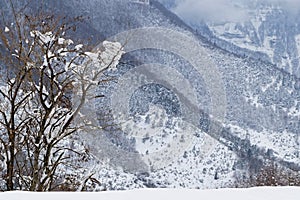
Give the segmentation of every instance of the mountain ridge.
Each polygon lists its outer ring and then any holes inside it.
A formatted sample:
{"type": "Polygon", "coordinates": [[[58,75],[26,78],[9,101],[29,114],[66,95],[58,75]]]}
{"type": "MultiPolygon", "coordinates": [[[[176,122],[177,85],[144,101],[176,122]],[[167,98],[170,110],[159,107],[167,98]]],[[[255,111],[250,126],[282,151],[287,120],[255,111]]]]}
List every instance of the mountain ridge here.
{"type": "MultiPolygon", "coordinates": [[[[117,71],[111,74],[119,80],[127,73],[143,64],[160,63],[181,74],[184,80],[188,81],[193,87],[198,105],[203,113],[199,113],[199,124],[190,132],[184,132],[185,126],[175,120],[183,116],[171,111],[183,109],[183,102],[177,103],[176,99],[180,96],[174,88],[159,84],[147,84],[135,89],[135,93],[131,95],[130,102],[126,102],[132,110],[139,111],[130,113],[133,120],[129,120],[129,133],[124,130],[109,129],[102,132],[97,132],[103,140],[99,141],[92,136],[88,136],[84,139],[96,158],[109,160],[109,167],[125,172],[125,177],[131,177],[130,182],[136,182],[139,188],[141,182],[147,187],[168,187],[211,188],[226,187],[235,181],[234,176],[242,171],[244,175],[251,176],[263,166],[263,161],[268,158],[287,167],[294,168],[293,164],[299,167],[298,131],[300,128],[298,123],[300,91],[300,80],[295,76],[266,62],[258,61],[253,58],[245,58],[218,47],[202,35],[198,35],[187,25],[156,1],[150,1],[150,5],[137,4],[129,0],[121,1],[96,0],[90,1],[70,0],[68,1],[51,1],[47,6],[63,14],[67,12],[70,16],[83,15],[90,19],[83,28],[79,29],[78,38],[83,38],[88,35],[93,35],[95,44],[98,39],[108,38],[118,33],[131,29],[150,27],[161,27],[182,33],[196,41],[203,49],[222,76],[223,88],[226,94],[226,115],[224,121],[220,123],[210,115],[212,108],[212,94],[204,76],[192,66],[190,62],[171,52],[166,52],[159,49],[153,50],[142,50],[130,52],[128,57],[124,57],[117,71]],[[166,166],[156,169],[154,164],[144,162],[143,157],[147,157],[147,153],[156,148],[160,150],[182,132],[189,136],[181,140],[192,138],[192,142],[169,162],[166,166]],[[223,131],[218,134],[212,135],[207,134],[207,128],[218,122],[223,131]],[[205,139],[216,137],[209,152],[202,158],[201,153],[207,146],[205,139]],[[146,165],[150,171],[141,172],[136,169],[140,167],[139,161],[146,165]],[[143,135],[147,130],[150,136],[146,136],[141,139],[134,136],[134,130],[143,135]],[[133,58],[139,61],[130,65],[127,60],[133,58]],[[105,149],[102,143],[107,142],[110,149],[105,149]],[[122,150],[125,154],[113,154],[122,150]],[[131,153],[135,153],[136,157],[130,157],[131,153]],[[149,105],[154,105],[154,112],[149,105]],[[142,98],[148,94],[150,98],[142,98]]],[[[99,87],[98,94],[105,94],[105,98],[97,101],[95,107],[99,115],[111,109],[111,100],[113,92],[118,86],[118,80],[103,87],[99,87]]],[[[114,178],[119,179],[117,171],[115,175],[108,174],[114,178]]],[[[175,82],[180,84],[184,81],[178,78],[175,82]]],[[[162,77],[157,76],[157,81],[162,77]]]]}

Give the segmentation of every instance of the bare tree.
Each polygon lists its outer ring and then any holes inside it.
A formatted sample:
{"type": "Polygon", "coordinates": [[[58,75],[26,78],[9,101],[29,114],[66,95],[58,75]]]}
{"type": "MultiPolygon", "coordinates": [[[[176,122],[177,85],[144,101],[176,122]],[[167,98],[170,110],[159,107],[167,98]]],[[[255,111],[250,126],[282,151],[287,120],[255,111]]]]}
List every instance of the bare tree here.
{"type": "Polygon", "coordinates": [[[66,18],[59,18],[49,15],[40,15],[32,17],[16,10],[11,2],[11,7],[14,18],[13,22],[3,21],[4,27],[0,29],[1,46],[0,61],[5,73],[1,75],[0,86],[0,149],[4,165],[3,173],[6,184],[7,190],[22,189],[36,191],[44,191],[51,190],[58,181],[57,171],[58,167],[68,161],[68,151],[73,151],[64,145],[65,139],[87,125],[84,120],[79,124],[74,124],[74,118],[80,117],[80,110],[89,98],[89,92],[98,82],[99,77],[107,70],[115,68],[123,53],[123,47],[118,43],[103,41],[103,49],[92,52],[85,51],[82,44],[77,45],[70,39],[66,39],[68,33],[75,25],[67,23],[66,18]],[[72,103],[72,94],[76,95],[76,104],[72,103]]]}
{"type": "Polygon", "coordinates": [[[251,183],[255,186],[299,186],[300,182],[299,172],[286,168],[285,168],[277,164],[272,161],[267,160],[264,167],[259,171],[260,172],[252,177],[251,178],[251,183]]]}
{"type": "Polygon", "coordinates": [[[241,174],[237,175],[236,173],[236,180],[234,184],[231,186],[236,187],[247,187],[268,186],[299,186],[300,184],[300,177],[298,172],[282,166],[278,164],[271,160],[265,160],[262,167],[261,167],[257,173],[246,174],[248,175],[244,177],[241,177],[241,174]]]}

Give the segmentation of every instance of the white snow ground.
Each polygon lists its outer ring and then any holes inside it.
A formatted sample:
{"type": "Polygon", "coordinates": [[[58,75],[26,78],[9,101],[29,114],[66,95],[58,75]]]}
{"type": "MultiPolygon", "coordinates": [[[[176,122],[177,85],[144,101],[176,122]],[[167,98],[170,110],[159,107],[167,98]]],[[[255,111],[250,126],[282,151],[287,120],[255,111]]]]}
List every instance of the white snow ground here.
{"type": "Polygon", "coordinates": [[[181,190],[159,189],[148,189],[138,190],[124,191],[110,192],[88,193],[71,193],[63,192],[43,193],[17,192],[7,192],[0,194],[0,199],[3,200],[52,200],[52,199],[59,200],[64,200],[69,199],[73,200],[82,199],[96,200],[100,199],[107,200],[113,199],[120,200],[137,200],[170,199],[174,200],[179,199],[187,199],[191,200],[195,199],[200,200],[198,199],[220,200],[218,199],[227,200],[295,200],[300,198],[300,187],[259,187],[261,188],[239,189],[229,189],[207,190],[181,190]]]}

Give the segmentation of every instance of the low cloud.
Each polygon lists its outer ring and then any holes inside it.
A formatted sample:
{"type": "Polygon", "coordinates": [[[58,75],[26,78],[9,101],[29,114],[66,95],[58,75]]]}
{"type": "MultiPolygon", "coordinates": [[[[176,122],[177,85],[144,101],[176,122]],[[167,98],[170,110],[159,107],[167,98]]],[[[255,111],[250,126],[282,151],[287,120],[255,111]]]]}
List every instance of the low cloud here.
{"type": "Polygon", "coordinates": [[[248,15],[246,11],[242,9],[237,7],[237,5],[232,4],[230,0],[213,0],[215,1],[207,0],[177,0],[175,8],[174,6],[173,11],[181,17],[191,22],[194,21],[208,20],[213,21],[238,21],[247,19],[248,15]]]}
{"type": "Polygon", "coordinates": [[[162,2],[169,5],[172,5],[172,10],[178,15],[186,21],[192,23],[196,23],[202,20],[217,22],[231,21],[232,22],[239,22],[246,21],[249,17],[249,9],[246,9],[246,5],[253,4],[251,5],[267,4],[275,6],[279,6],[284,9],[289,13],[294,14],[298,13],[300,9],[300,0],[251,0],[253,1],[245,0],[159,0],[162,2]]]}

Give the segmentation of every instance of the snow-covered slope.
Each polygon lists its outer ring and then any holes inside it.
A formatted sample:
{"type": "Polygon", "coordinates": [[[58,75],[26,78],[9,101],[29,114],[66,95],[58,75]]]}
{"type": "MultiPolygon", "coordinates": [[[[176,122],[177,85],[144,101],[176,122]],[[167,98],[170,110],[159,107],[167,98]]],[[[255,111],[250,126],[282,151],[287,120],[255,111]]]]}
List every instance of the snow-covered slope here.
{"type": "MultiPolygon", "coordinates": [[[[169,41],[166,46],[184,50],[189,55],[194,55],[193,49],[199,45],[203,51],[189,60],[173,52],[167,52],[160,48],[152,49],[138,49],[125,55],[117,71],[110,73],[115,79],[107,84],[99,85],[96,96],[106,95],[104,99],[97,99],[93,108],[99,117],[99,125],[106,128],[102,131],[87,132],[82,136],[90,152],[101,162],[91,161],[87,164],[95,171],[94,176],[98,190],[129,189],[138,187],[213,188],[236,186],[235,177],[240,170],[248,176],[258,172],[263,166],[263,161],[267,159],[273,160],[284,167],[300,170],[299,146],[300,80],[296,77],[267,63],[245,57],[237,56],[243,54],[241,48],[233,48],[236,54],[232,54],[203,39],[177,17],[156,1],[150,1],[150,4],[137,3],[130,0],[92,0],[88,1],[78,0],[56,1],[47,1],[49,10],[73,16],[82,15],[88,18],[85,24],[80,26],[76,37],[84,39],[90,37],[95,45],[101,39],[110,37],[127,30],[148,27],[162,27],[169,30],[168,34],[153,38],[146,33],[132,40],[139,44],[149,41],[155,44],[164,44],[169,41]],[[152,64],[157,63],[165,66],[156,70],[156,74],[146,70],[147,73],[132,77],[141,64],[152,64]],[[118,113],[125,104],[127,109],[126,115],[131,116],[124,122],[111,115],[115,108],[118,113]],[[184,47],[185,41],[179,42],[173,36],[177,32],[194,41],[194,46],[184,47]],[[224,110],[224,119],[219,121],[219,116],[212,115],[224,110]],[[123,103],[112,105],[114,101],[118,102],[123,96],[128,97],[123,103]],[[184,111],[185,107],[192,115],[191,119],[186,117],[184,111]],[[203,63],[196,66],[191,65],[195,60],[203,63]],[[205,71],[212,72],[214,65],[218,73],[210,74],[205,71]],[[131,80],[132,84],[121,84],[125,80],[131,80]],[[196,110],[190,102],[196,100],[196,110]],[[189,91],[190,87],[193,95],[185,96],[189,91]],[[133,91],[129,94],[123,94],[122,91],[133,91]],[[214,78],[219,78],[215,86],[214,78]],[[144,84],[136,86],[137,81],[144,84]],[[121,92],[115,97],[116,90],[121,92]],[[221,84],[222,88],[213,88],[221,84]],[[217,131],[210,131],[213,126],[217,131]],[[204,70],[198,72],[197,68],[204,70]],[[127,76],[132,79],[123,78],[127,76]]],[[[223,47],[235,47],[235,40],[229,41],[223,47]]],[[[241,34],[229,24],[227,30],[237,34],[241,34]]],[[[258,44],[269,44],[270,37],[258,44]]]]}
{"type": "MultiPolygon", "coordinates": [[[[194,12],[204,12],[200,7],[202,3],[196,3],[189,16],[188,11],[182,12],[183,6],[189,2],[194,2],[191,0],[184,1],[164,0],[160,0],[171,10],[180,15],[181,18],[209,40],[221,47],[231,52],[241,55],[249,55],[257,59],[262,59],[270,62],[276,65],[280,68],[299,77],[300,72],[299,65],[299,57],[300,53],[299,42],[299,36],[300,32],[299,25],[299,10],[297,6],[297,1],[224,1],[211,3],[213,7],[222,7],[217,3],[228,4],[231,9],[232,13],[227,13],[228,18],[223,10],[223,19],[210,17],[202,19],[200,13],[198,19],[192,16],[194,12]],[[241,17],[237,19],[232,16],[241,17]]],[[[212,16],[221,15],[213,11],[218,10],[210,8],[207,12],[211,12],[212,16]]]]}
{"type": "Polygon", "coordinates": [[[9,192],[0,194],[0,198],[3,200],[17,200],[21,198],[24,200],[38,200],[43,199],[48,200],[55,199],[60,200],[67,199],[71,199],[75,200],[80,199],[103,199],[126,200],[138,200],[142,199],[146,200],[159,199],[171,199],[175,200],[184,199],[203,199],[220,200],[218,199],[227,200],[238,200],[242,199],[249,200],[282,200],[280,199],[296,200],[299,198],[300,192],[300,188],[269,188],[264,188],[240,189],[231,189],[209,190],[173,190],[155,189],[128,191],[111,192],[91,193],[39,193],[17,192],[9,192]]]}
{"type": "Polygon", "coordinates": [[[298,27],[298,15],[291,15],[286,10],[279,6],[269,5],[262,5],[258,4],[256,5],[249,5],[250,20],[244,22],[238,23],[227,22],[223,23],[208,23],[208,26],[214,35],[219,38],[234,44],[238,46],[249,50],[266,54],[271,62],[288,72],[294,74],[299,77],[300,72],[299,67],[299,57],[300,53],[299,42],[299,37],[300,31],[298,27]]]}
{"type": "MultiPolygon", "coordinates": [[[[280,160],[289,167],[288,161],[299,164],[298,141],[298,133],[299,127],[298,118],[300,93],[298,79],[267,64],[257,61],[240,58],[216,48],[211,44],[194,35],[190,28],[155,1],[152,1],[150,5],[137,3],[130,1],[118,1],[95,0],[87,2],[83,1],[65,1],[59,5],[75,15],[82,14],[90,17],[90,25],[95,32],[107,37],[133,28],[146,27],[162,27],[178,31],[195,40],[202,46],[222,75],[222,81],[226,97],[226,113],[225,120],[219,125],[217,119],[210,118],[205,115],[199,117],[199,122],[193,130],[187,132],[185,126],[177,125],[168,130],[170,126],[164,118],[181,118],[183,114],[175,110],[182,110],[184,102],[176,100],[180,95],[176,89],[164,85],[156,84],[152,85],[146,84],[140,89],[136,88],[131,96],[131,100],[127,103],[132,111],[130,115],[139,119],[134,121],[131,129],[123,129],[122,132],[110,129],[104,133],[115,147],[126,151],[124,153],[114,155],[113,148],[105,149],[104,144],[98,141],[105,139],[93,140],[91,147],[96,157],[101,158],[106,157],[116,167],[121,167],[126,171],[137,175],[137,179],[143,181],[147,187],[176,187],[199,188],[212,188],[225,187],[234,183],[234,170],[242,157],[245,166],[250,165],[254,158],[259,159],[269,156],[280,160]],[[150,161],[145,161],[146,154],[157,155],[150,152],[163,152],[168,146],[168,142],[173,134],[183,134],[192,141],[188,146],[174,148],[173,150],[179,150],[173,158],[162,166],[150,161]],[[159,116],[161,112],[148,110],[150,104],[159,105],[167,112],[162,119],[162,124],[150,127],[141,119],[148,114],[159,116]],[[220,128],[224,126],[224,130],[216,135],[205,134],[212,123],[217,123],[220,128]],[[277,135],[285,134],[286,142],[278,142],[277,135]],[[244,152],[252,152],[250,157],[245,157],[244,152]],[[143,135],[150,129],[150,136],[143,135]],[[274,154],[270,155],[268,149],[273,150],[274,154]],[[164,88],[169,88],[170,92],[164,92],[164,88]],[[143,99],[146,93],[150,98],[143,99]],[[142,136],[142,143],[137,139],[142,136]],[[143,169],[144,164],[149,167],[143,169]],[[236,126],[240,129],[231,129],[236,126]],[[205,149],[210,146],[209,150],[205,149]]],[[[210,114],[213,110],[211,89],[202,74],[198,73],[187,61],[174,54],[157,50],[140,50],[129,54],[142,63],[159,63],[169,66],[176,70],[193,86],[200,109],[210,114]]],[[[99,113],[104,112],[99,108],[110,108],[113,91],[118,87],[126,87],[117,83],[112,83],[107,86],[98,90],[99,94],[105,94],[106,98],[100,100],[96,106],[99,113]]],[[[123,64],[115,74],[122,81],[122,76],[138,65],[134,61],[133,64],[123,64]]],[[[156,123],[156,117],[150,118],[150,123],[156,123]]],[[[180,82],[183,80],[179,79],[174,82],[180,82]]],[[[257,170],[262,166],[256,166],[257,170]]],[[[159,43],[160,38],[156,38],[159,43]]]]}

